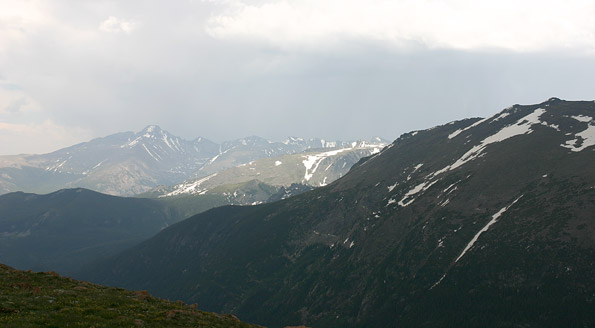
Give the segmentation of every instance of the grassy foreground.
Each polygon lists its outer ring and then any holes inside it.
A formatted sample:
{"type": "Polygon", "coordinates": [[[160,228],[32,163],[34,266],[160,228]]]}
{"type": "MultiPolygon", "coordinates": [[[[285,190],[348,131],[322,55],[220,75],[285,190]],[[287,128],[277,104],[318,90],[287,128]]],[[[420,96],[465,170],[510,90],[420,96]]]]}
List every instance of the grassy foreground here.
{"type": "Polygon", "coordinates": [[[118,288],[107,287],[60,276],[52,272],[41,272],[19,271],[0,263],[0,327],[170,327],[260,327],[242,322],[232,315],[221,315],[198,310],[196,305],[188,305],[179,301],[173,302],[153,297],[145,291],[130,291],[118,288]]]}

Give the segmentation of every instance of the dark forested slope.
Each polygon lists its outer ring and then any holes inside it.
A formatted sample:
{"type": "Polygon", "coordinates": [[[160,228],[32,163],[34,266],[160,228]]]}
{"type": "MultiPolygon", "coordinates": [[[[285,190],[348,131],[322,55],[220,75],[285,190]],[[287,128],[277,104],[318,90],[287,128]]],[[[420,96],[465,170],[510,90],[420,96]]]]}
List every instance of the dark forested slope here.
{"type": "Polygon", "coordinates": [[[487,119],[469,119],[403,135],[380,153],[361,161],[344,177],[327,186],[279,202],[251,207],[226,207],[210,210],[167,228],[153,238],[113,258],[88,269],[82,276],[99,282],[136,289],[147,289],[157,295],[197,303],[209,310],[234,313],[244,319],[266,325],[304,324],[315,327],[488,326],[498,327],[595,326],[595,168],[595,102],[566,102],[553,98],[541,104],[528,106],[515,105],[487,119]]]}

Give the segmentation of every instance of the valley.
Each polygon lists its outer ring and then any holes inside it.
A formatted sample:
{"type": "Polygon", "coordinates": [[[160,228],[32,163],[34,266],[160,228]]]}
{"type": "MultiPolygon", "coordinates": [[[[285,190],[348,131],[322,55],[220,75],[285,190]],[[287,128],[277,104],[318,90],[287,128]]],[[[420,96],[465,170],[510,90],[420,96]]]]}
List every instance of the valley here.
{"type": "Polygon", "coordinates": [[[18,192],[0,196],[0,261],[20,268],[63,273],[98,284],[146,291],[162,298],[199,304],[206,311],[229,313],[259,325],[278,327],[297,324],[313,327],[475,326],[492,327],[525,326],[529,327],[588,326],[595,324],[593,311],[595,240],[595,175],[591,163],[595,160],[594,133],[595,102],[551,99],[537,105],[514,105],[485,119],[466,119],[403,134],[389,146],[365,142],[275,156],[232,161],[236,165],[212,173],[206,169],[177,184],[156,187],[135,197],[117,197],[77,188],[41,195],[18,192]]]}
{"type": "Polygon", "coordinates": [[[515,325],[534,326],[589,326],[595,322],[592,310],[595,248],[594,193],[593,148],[589,146],[595,108],[594,102],[568,102],[553,98],[543,103],[529,106],[514,105],[489,118],[457,121],[430,129],[406,133],[381,152],[357,163],[346,176],[326,186],[274,203],[246,207],[228,206],[210,210],[165,229],[153,238],[81,272],[83,279],[134,289],[147,289],[161,297],[179,297],[188,302],[200,302],[208,310],[234,313],[252,322],[274,327],[293,322],[319,327],[362,327],[477,325],[495,327],[515,325]]]}

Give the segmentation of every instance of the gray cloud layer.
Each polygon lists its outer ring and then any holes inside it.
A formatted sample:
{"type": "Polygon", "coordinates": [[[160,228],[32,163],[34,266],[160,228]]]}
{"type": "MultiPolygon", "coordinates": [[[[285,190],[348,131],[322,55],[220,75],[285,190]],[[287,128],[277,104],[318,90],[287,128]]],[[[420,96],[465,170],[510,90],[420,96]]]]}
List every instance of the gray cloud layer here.
{"type": "MultiPolygon", "coordinates": [[[[392,139],[401,133],[471,116],[485,116],[515,103],[535,103],[553,96],[569,99],[593,99],[595,64],[589,36],[558,47],[544,43],[532,33],[519,33],[539,39],[525,41],[533,47],[516,51],[507,47],[456,46],[470,44],[467,35],[457,30],[447,38],[430,38],[425,29],[415,31],[411,40],[393,36],[401,26],[386,26],[393,38],[373,37],[378,29],[349,29],[350,12],[340,17],[340,31],[325,32],[328,26],[303,28],[311,34],[299,34],[300,28],[281,32],[283,20],[271,19],[270,31],[251,24],[247,3],[235,1],[190,1],[180,2],[134,1],[31,1],[5,8],[0,16],[0,115],[0,154],[48,151],[93,137],[126,130],[139,130],[147,124],[158,124],[175,134],[188,138],[201,136],[220,141],[254,134],[277,140],[290,135],[346,139],[377,135],[392,139]],[[244,26],[246,33],[239,33],[237,26],[244,26]]],[[[316,5],[309,1],[296,1],[305,20],[316,5]]],[[[270,14],[260,0],[250,15],[270,14]]],[[[326,7],[339,6],[340,2],[323,0],[326,7]]],[[[577,34],[585,28],[577,18],[577,34]]],[[[289,15],[284,11],[274,7],[273,13],[289,15]]],[[[494,46],[498,38],[484,43],[494,46]]]]}

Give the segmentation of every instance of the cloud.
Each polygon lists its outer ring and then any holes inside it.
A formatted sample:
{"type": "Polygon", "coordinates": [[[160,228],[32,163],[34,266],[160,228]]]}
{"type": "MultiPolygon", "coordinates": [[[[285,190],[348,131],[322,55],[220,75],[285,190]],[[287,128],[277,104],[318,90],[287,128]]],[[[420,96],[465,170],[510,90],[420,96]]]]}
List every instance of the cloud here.
{"type": "Polygon", "coordinates": [[[13,49],[17,45],[21,45],[27,33],[31,33],[35,26],[40,25],[45,19],[43,12],[43,7],[36,1],[4,1],[0,3],[0,41],[0,53],[13,49]]]}
{"type": "Polygon", "coordinates": [[[139,26],[138,22],[131,20],[126,20],[120,19],[114,16],[110,16],[100,24],[99,29],[102,31],[112,33],[118,33],[122,32],[126,34],[131,34],[139,26]]]}
{"type": "Polygon", "coordinates": [[[0,138],[2,141],[0,144],[0,155],[18,154],[25,153],[42,153],[66,147],[90,138],[90,133],[84,129],[61,126],[50,120],[47,120],[39,124],[35,123],[19,124],[0,122],[0,138]]]}
{"type": "Polygon", "coordinates": [[[25,113],[38,112],[40,108],[39,104],[17,86],[12,84],[2,83],[0,81],[0,118],[5,117],[12,117],[24,114],[25,113]]]}
{"type": "MultiPolygon", "coordinates": [[[[590,51],[595,22],[592,2],[535,0],[508,1],[428,0],[403,1],[359,0],[202,0],[167,2],[154,0],[106,1],[31,0],[23,1],[0,1],[0,122],[29,127],[35,141],[43,122],[50,122],[59,127],[79,127],[97,137],[128,130],[139,130],[148,124],[156,124],[188,139],[200,136],[222,141],[254,134],[277,140],[289,135],[346,139],[376,135],[391,138],[407,131],[469,116],[484,116],[515,103],[533,103],[555,96],[568,99],[592,99],[595,82],[595,62],[583,53],[590,51]]],[[[14,152],[33,152],[27,137],[20,133],[21,151],[12,145],[14,152]]],[[[5,131],[0,143],[5,150],[9,143],[5,131]]],[[[50,142],[44,152],[56,149],[57,142],[50,142]]],[[[85,141],[74,137],[86,134],[72,133],[72,142],[85,141]]]]}
{"type": "Polygon", "coordinates": [[[584,0],[523,0],[482,1],[470,0],[310,0],[293,0],[265,1],[254,5],[246,0],[228,1],[211,1],[219,4],[220,12],[210,17],[206,31],[215,39],[260,41],[284,48],[322,48],[355,40],[366,40],[379,41],[400,49],[418,46],[433,49],[482,50],[495,48],[518,52],[532,52],[553,49],[579,49],[592,53],[595,49],[595,2],[584,0]]]}

